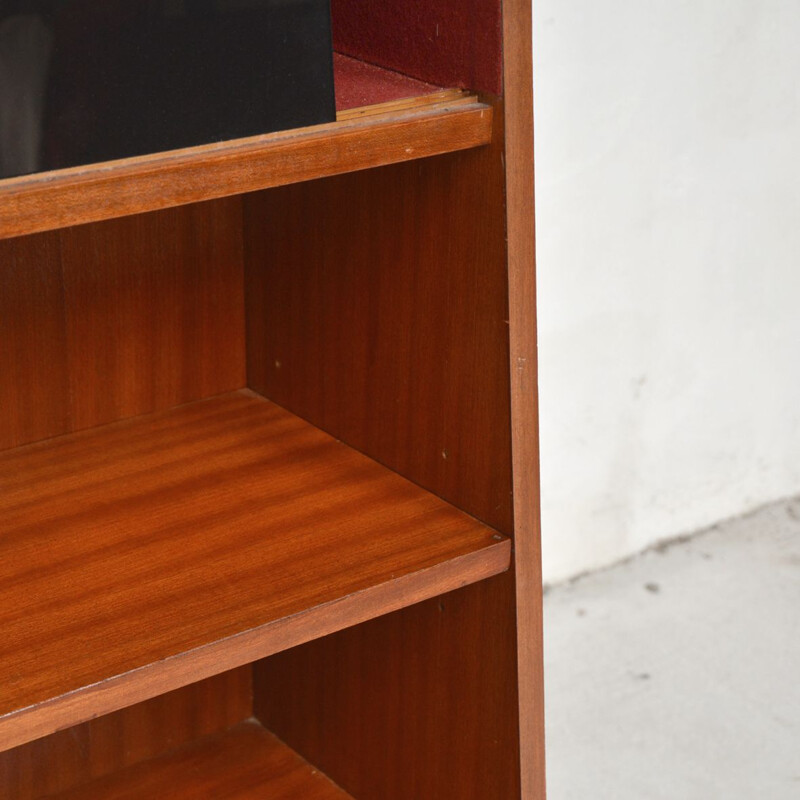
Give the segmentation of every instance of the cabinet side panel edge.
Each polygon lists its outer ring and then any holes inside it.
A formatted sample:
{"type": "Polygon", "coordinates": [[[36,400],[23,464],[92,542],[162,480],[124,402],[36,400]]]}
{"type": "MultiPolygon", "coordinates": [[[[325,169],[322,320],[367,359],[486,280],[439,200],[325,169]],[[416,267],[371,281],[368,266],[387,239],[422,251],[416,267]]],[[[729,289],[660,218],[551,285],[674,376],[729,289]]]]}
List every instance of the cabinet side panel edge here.
{"type": "Polygon", "coordinates": [[[508,250],[512,445],[514,501],[515,572],[517,586],[519,701],[522,789],[522,800],[545,800],[544,699],[539,479],[535,261],[531,7],[530,0],[504,0],[504,81],[506,148],[506,189],[508,250]]]}

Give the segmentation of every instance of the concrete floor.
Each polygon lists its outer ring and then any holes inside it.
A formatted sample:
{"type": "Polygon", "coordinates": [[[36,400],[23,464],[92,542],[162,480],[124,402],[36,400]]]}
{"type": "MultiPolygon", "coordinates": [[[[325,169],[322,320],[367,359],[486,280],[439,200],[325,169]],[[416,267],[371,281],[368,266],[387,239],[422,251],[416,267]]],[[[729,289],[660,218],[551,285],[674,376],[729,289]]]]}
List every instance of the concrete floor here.
{"type": "Polygon", "coordinates": [[[547,722],[548,798],[552,800],[792,800],[800,799],[800,498],[770,506],[746,517],[721,524],[694,537],[646,553],[620,565],[550,589],[545,597],[545,649],[547,722]]]}

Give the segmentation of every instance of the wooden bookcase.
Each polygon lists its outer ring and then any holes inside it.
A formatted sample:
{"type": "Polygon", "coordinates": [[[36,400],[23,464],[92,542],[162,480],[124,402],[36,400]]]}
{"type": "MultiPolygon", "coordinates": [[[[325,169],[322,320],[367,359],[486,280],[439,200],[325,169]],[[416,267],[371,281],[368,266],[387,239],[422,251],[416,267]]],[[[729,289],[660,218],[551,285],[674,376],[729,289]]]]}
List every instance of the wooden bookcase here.
{"type": "Polygon", "coordinates": [[[390,0],[367,12],[352,0],[333,0],[341,111],[328,125],[0,182],[0,796],[5,798],[220,797],[386,800],[544,800],[539,548],[529,4],[521,0],[490,1],[390,0]]]}

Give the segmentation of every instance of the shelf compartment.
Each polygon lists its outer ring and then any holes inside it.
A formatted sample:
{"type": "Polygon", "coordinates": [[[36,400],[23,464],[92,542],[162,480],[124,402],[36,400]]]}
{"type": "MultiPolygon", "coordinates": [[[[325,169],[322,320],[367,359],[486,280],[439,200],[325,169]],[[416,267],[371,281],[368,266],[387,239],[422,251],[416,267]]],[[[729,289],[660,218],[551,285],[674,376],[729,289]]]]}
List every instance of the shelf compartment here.
{"type": "Polygon", "coordinates": [[[461,89],[443,89],[339,55],[336,62],[341,84],[337,122],[92,165],[0,180],[0,239],[197,202],[472,148],[490,143],[492,132],[492,108],[461,89]]]}
{"type": "Polygon", "coordinates": [[[224,732],[187,745],[169,754],[149,760],[55,796],[53,800],[143,800],[155,797],[184,798],[226,797],[230,800],[262,799],[279,800],[351,800],[350,796],[255,721],[246,721],[224,732]]]}
{"type": "Polygon", "coordinates": [[[511,560],[509,539],[247,389],[172,409],[0,453],[0,675],[0,749],[5,749],[506,570],[511,560]]]}

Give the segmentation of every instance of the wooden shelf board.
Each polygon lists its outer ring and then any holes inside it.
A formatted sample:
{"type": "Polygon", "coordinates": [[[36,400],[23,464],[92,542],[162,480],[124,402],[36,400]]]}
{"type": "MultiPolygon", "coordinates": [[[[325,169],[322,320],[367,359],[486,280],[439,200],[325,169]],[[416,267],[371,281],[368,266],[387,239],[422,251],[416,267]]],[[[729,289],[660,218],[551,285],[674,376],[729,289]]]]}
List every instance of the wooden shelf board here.
{"type": "Polygon", "coordinates": [[[493,530],[252,392],[242,391],[0,453],[0,713],[0,749],[5,749],[340,629],[504,571],[510,563],[510,542],[493,530]]]}
{"type": "Polygon", "coordinates": [[[255,721],[247,721],[219,734],[202,739],[164,756],[149,760],[55,796],[53,800],[137,800],[224,797],[228,800],[347,800],[351,797],[255,721]]]}
{"type": "Polygon", "coordinates": [[[162,153],[0,180],[0,239],[166,208],[486,145],[491,139],[492,109],[467,92],[456,89],[444,89],[338,55],[336,62],[342,83],[337,122],[162,153]]]}

